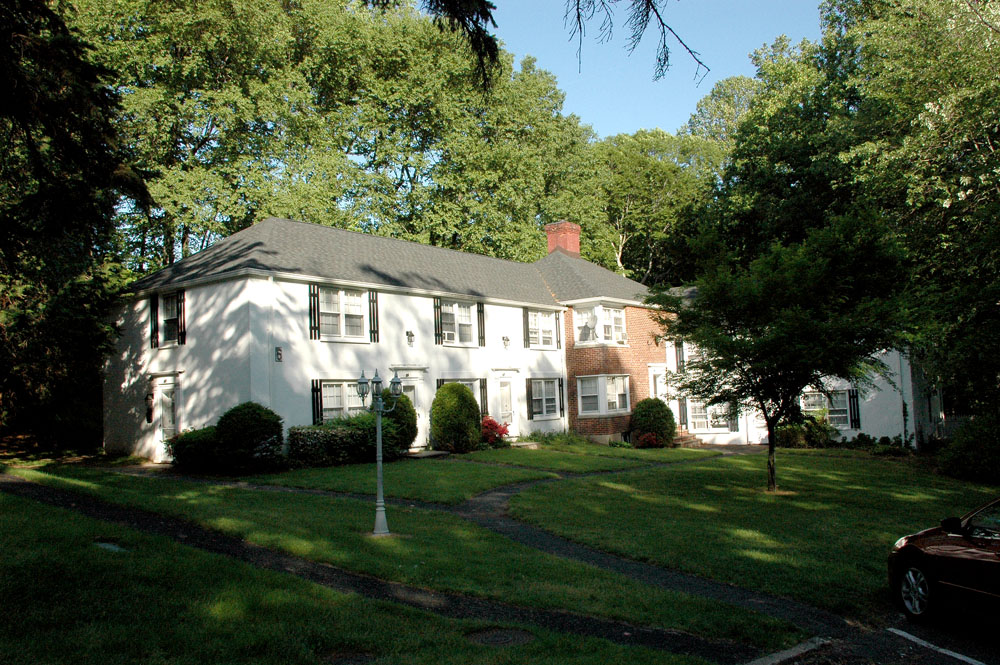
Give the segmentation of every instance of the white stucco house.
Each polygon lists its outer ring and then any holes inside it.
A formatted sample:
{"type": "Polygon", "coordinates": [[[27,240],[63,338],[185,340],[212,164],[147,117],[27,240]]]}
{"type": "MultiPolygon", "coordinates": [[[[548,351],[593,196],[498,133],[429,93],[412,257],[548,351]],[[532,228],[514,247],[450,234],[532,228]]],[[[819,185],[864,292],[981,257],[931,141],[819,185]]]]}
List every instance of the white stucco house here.
{"type": "MultiPolygon", "coordinates": [[[[166,461],[164,442],[177,432],[212,424],[230,407],[250,399],[276,411],[287,427],[318,423],[362,408],[353,385],[363,370],[369,378],[376,369],[386,381],[397,373],[418,414],[417,448],[427,444],[430,405],[438,386],[459,381],[473,390],[482,411],[509,425],[512,435],[573,429],[599,440],[617,439],[627,432],[632,406],[644,397],[660,397],[671,405],[681,426],[707,443],[759,443],[764,426],[750,414],[724,424],[713,410],[671,394],[667,380],[684,351],[661,341],[644,300],[645,287],[579,257],[579,226],[566,222],[547,225],[550,255],[533,263],[520,263],[296,221],[268,218],[137,282],[117,321],[121,334],[104,374],[104,442],[106,449],[166,461]]],[[[920,434],[935,407],[924,399],[905,358],[897,353],[886,358],[900,367],[896,384],[860,397],[848,386],[837,386],[826,408],[845,435],[861,430],[873,435],[920,434]]],[[[818,407],[824,396],[805,395],[809,405],[818,407]]]]}

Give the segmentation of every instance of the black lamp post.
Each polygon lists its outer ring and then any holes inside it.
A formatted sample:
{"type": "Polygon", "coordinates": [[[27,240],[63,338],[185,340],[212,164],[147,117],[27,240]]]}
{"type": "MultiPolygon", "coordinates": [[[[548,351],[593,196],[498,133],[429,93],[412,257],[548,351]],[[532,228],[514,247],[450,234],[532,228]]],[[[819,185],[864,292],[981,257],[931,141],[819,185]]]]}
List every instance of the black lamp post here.
{"type": "Polygon", "coordinates": [[[376,454],[377,476],[376,514],[373,535],[378,536],[390,535],[385,515],[382,464],[383,457],[382,446],[382,414],[391,412],[395,408],[398,398],[402,393],[402,383],[396,372],[389,384],[393,404],[387,408],[382,396],[383,382],[376,369],[375,373],[370,382],[365,376],[363,371],[357,382],[357,391],[364,405],[370,389],[372,394],[372,403],[370,408],[376,414],[376,454]]]}

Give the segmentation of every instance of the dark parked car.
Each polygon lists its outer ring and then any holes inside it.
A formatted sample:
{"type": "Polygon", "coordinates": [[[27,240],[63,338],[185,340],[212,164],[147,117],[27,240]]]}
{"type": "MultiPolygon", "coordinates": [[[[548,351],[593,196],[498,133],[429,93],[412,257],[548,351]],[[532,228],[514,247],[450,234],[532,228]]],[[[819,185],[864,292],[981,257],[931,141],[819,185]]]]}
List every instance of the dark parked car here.
{"type": "Polygon", "coordinates": [[[899,539],[893,547],[888,559],[889,582],[895,598],[909,617],[915,619],[923,618],[938,608],[939,604],[949,596],[964,594],[986,598],[1000,607],[1000,499],[996,499],[961,518],[952,517],[942,520],[941,525],[899,539]]]}

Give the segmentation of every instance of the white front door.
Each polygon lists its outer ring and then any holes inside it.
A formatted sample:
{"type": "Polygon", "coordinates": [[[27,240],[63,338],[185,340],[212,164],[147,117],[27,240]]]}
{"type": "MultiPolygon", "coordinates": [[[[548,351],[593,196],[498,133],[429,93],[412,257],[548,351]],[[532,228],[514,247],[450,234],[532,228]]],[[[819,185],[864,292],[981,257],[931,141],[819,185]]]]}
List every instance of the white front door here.
{"type": "Polygon", "coordinates": [[[499,414],[501,423],[508,423],[508,436],[517,436],[516,427],[513,415],[513,405],[511,383],[510,381],[500,381],[499,385],[500,389],[500,409],[499,414]]]}
{"type": "Polygon", "coordinates": [[[416,398],[416,386],[413,384],[403,384],[403,393],[411,402],[415,410],[418,430],[417,437],[413,443],[413,447],[418,448],[422,448],[426,447],[429,435],[429,425],[426,412],[416,398]]]}
{"type": "Polygon", "coordinates": [[[163,379],[156,388],[157,397],[156,402],[158,409],[158,424],[160,443],[154,461],[159,462],[167,461],[169,457],[166,449],[166,442],[178,433],[178,417],[177,410],[178,392],[176,383],[171,379],[163,379]]]}

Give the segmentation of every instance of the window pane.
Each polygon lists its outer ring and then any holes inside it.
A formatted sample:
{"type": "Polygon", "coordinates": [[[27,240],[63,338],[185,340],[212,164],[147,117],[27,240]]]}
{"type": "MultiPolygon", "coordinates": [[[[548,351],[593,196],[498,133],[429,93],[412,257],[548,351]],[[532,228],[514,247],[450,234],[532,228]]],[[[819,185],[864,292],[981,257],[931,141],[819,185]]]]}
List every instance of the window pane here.
{"type": "Polygon", "coordinates": [[[599,397],[595,395],[593,396],[581,396],[581,410],[586,413],[597,412],[599,411],[599,397]]]}
{"type": "Polygon", "coordinates": [[[587,308],[576,311],[574,317],[577,330],[577,340],[583,342],[597,340],[597,332],[596,321],[593,308],[587,308]]]}
{"type": "Polygon", "coordinates": [[[178,319],[176,317],[164,320],[164,341],[176,341],[178,338],[178,319]]]}
{"type": "Polygon", "coordinates": [[[339,292],[337,289],[327,288],[320,288],[320,311],[325,312],[339,312],[339,292]]]}
{"type": "Polygon", "coordinates": [[[175,294],[163,296],[163,315],[165,319],[177,318],[177,295],[175,294]]]}
{"type": "Polygon", "coordinates": [[[470,343],[472,340],[472,328],[471,324],[463,323],[459,323],[459,341],[462,343],[470,343]]]}
{"type": "Polygon", "coordinates": [[[340,335],[340,323],[339,314],[333,313],[320,312],[320,331],[321,335],[340,335]]]}
{"type": "Polygon", "coordinates": [[[472,311],[471,305],[465,304],[457,304],[457,316],[459,323],[471,324],[472,318],[471,310],[472,311]]]}
{"type": "Polygon", "coordinates": [[[345,324],[345,336],[362,337],[364,330],[364,319],[363,315],[344,314],[345,324]]]}
{"type": "Polygon", "coordinates": [[[360,315],[363,313],[362,306],[362,292],[358,291],[343,291],[344,312],[347,314],[360,315]]]}

